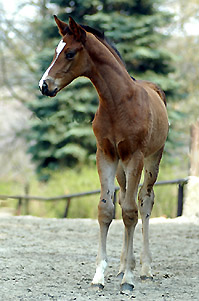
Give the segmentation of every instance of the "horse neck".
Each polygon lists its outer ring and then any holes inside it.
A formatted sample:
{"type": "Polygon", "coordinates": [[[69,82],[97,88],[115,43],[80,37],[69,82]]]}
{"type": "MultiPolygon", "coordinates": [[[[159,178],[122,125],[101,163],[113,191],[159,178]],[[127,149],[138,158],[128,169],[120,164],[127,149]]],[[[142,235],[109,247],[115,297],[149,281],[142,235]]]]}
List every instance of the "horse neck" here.
{"type": "Polygon", "coordinates": [[[87,39],[86,48],[88,52],[89,56],[91,60],[91,68],[88,76],[94,85],[99,95],[100,99],[100,103],[111,108],[113,104],[114,106],[121,102],[125,97],[127,95],[131,94],[133,87],[133,82],[128,73],[121,60],[116,57],[118,56],[113,54],[105,45],[92,35],[89,35],[89,38],[87,39]]]}

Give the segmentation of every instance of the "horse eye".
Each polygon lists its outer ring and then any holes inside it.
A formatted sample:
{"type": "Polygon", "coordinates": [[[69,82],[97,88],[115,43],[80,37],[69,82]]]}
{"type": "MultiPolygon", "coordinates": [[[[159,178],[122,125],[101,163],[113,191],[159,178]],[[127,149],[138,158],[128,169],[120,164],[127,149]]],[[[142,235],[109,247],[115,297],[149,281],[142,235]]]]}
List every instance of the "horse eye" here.
{"type": "Polygon", "coordinates": [[[73,59],[76,54],[76,52],[74,51],[72,51],[65,54],[66,59],[70,60],[73,59]]]}

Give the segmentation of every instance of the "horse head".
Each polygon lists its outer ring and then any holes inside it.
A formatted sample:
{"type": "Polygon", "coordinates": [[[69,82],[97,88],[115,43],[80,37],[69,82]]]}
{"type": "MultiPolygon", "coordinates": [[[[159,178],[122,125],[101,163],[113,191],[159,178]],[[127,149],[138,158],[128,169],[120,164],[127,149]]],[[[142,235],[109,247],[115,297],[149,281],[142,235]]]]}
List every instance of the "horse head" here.
{"type": "Polygon", "coordinates": [[[61,34],[62,38],[55,50],[55,54],[53,59],[50,65],[43,75],[39,83],[40,89],[43,95],[54,97],[57,93],[71,82],[77,77],[85,75],[87,71],[88,67],[87,61],[88,55],[86,51],[84,46],[86,41],[86,31],[70,17],[69,20],[69,25],[62,21],[57,18],[57,16],[54,16],[56,22],[59,29],[59,33],[61,34]]]}

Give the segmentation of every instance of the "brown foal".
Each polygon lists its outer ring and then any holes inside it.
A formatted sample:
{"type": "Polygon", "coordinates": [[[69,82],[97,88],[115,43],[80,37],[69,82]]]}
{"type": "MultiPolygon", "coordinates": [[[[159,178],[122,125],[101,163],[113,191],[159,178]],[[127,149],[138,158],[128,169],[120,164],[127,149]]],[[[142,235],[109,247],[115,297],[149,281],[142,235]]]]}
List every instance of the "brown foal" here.
{"type": "Polygon", "coordinates": [[[43,94],[52,97],[76,78],[80,76],[85,76],[91,80],[99,95],[99,106],[93,122],[93,129],[97,142],[97,165],[101,186],[101,195],[98,207],[98,219],[100,227],[100,236],[96,272],[93,279],[92,284],[100,288],[104,288],[104,274],[107,266],[106,243],[108,230],[112,220],[114,211],[113,198],[115,188],[114,181],[116,176],[120,187],[120,203],[122,210],[122,215],[125,228],[124,239],[119,274],[122,278],[121,286],[123,290],[132,290],[134,286],[133,281],[133,272],[135,265],[135,261],[133,253],[133,242],[134,232],[138,219],[138,208],[141,214],[143,234],[143,246],[141,254],[141,279],[152,278],[151,265],[151,256],[149,248],[149,221],[154,201],[153,186],[157,178],[161,158],[168,131],[168,121],[164,93],[154,84],[150,82],[133,80],[129,75],[120,57],[115,49],[111,47],[99,32],[87,26],[80,26],[71,17],[68,25],[54,16],[60,32],[62,39],[56,49],[53,61],[40,80],[39,86],[43,94]],[[144,169],[144,182],[138,194],[138,207],[136,201],[138,188],[143,167],[144,169]]]}

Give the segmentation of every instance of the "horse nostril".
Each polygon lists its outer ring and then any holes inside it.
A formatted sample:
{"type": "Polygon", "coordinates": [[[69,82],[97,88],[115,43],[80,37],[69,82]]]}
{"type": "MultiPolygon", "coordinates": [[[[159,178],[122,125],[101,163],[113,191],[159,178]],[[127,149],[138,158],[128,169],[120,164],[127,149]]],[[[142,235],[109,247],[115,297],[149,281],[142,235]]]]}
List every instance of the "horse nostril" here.
{"type": "MultiPolygon", "coordinates": [[[[56,96],[57,92],[58,92],[58,88],[57,87],[53,89],[52,88],[52,87],[49,88],[48,84],[46,80],[42,80],[41,82],[40,80],[41,84],[39,84],[40,91],[41,91],[43,95],[52,97],[56,96]]],[[[49,82],[50,85],[51,86],[51,83],[49,82]]]]}
{"type": "Polygon", "coordinates": [[[43,95],[47,95],[48,93],[48,86],[45,80],[43,82],[41,91],[43,95]]]}

